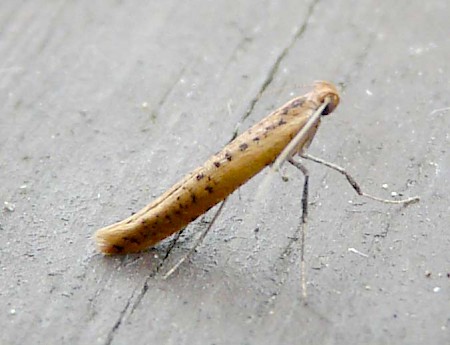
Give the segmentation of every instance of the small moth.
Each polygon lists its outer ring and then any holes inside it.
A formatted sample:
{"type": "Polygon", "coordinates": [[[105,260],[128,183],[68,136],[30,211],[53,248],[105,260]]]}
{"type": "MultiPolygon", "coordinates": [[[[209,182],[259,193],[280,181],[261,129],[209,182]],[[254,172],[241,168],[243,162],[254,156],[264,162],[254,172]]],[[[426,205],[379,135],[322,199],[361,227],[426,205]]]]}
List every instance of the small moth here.
{"type": "Polygon", "coordinates": [[[313,89],[309,93],[291,100],[241,134],[228,144],[219,152],[212,156],[201,166],[190,173],[155,200],[135,214],[119,222],[98,230],[95,235],[98,247],[104,254],[123,254],[141,251],[157,243],[182,229],[188,224],[220,202],[267,166],[272,165],[276,169],[286,160],[299,168],[305,175],[305,186],[303,202],[303,222],[306,223],[307,205],[307,170],[299,163],[293,161],[292,157],[298,153],[303,157],[327,165],[345,175],[357,193],[381,201],[391,203],[407,203],[418,201],[418,197],[395,201],[380,199],[363,193],[352,177],[340,167],[303,154],[304,150],[309,146],[319,126],[321,116],[330,114],[339,104],[339,95],[335,85],[325,81],[315,82],[313,89]]]}
{"type": "MultiPolygon", "coordinates": [[[[214,206],[263,169],[274,162],[280,154],[305,125],[312,114],[328,101],[320,115],[326,115],[332,112],[339,104],[339,96],[336,87],[329,82],[321,81],[315,83],[311,92],[293,99],[241,134],[216,154],[169,189],[165,193],[135,214],[117,223],[98,230],[95,235],[98,247],[104,254],[122,254],[140,251],[156,244],[181,229],[214,206]]],[[[320,123],[320,116],[301,141],[294,147],[293,154],[309,146],[320,123]]]]}

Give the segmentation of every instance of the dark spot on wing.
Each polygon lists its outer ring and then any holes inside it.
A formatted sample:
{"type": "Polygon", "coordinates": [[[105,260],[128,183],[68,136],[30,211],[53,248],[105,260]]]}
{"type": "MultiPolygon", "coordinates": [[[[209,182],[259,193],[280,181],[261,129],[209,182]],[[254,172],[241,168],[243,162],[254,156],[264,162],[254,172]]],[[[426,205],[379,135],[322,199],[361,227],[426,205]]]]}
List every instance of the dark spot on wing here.
{"type": "Polygon", "coordinates": [[[304,104],[305,100],[302,98],[303,99],[298,99],[293,102],[292,101],[291,107],[293,108],[302,106],[304,104]]]}
{"type": "Polygon", "coordinates": [[[119,245],[113,245],[113,247],[116,251],[117,252],[122,252],[124,249],[124,247],[119,245]]]}
{"type": "Polygon", "coordinates": [[[239,146],[240,151],[244,151],[248,148],[248,144],[244,143],[240,145],[239,146]]]}
{"type": "Polygon", "coordinates": [[[123,240],[136,244],[140,244],[140,241],[135,238],[131,237],[123,237],[123,240]]]}

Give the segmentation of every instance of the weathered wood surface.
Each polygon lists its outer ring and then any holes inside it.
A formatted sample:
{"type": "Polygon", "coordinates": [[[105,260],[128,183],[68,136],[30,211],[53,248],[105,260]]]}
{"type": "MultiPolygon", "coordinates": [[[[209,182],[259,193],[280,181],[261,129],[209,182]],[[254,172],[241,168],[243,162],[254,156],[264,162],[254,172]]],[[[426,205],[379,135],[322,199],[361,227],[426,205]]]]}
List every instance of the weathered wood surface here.
{"type": "Polygon", "coordinates": [[[441,109],[449,107],[450,3],[446,0],[381,2],[377,1],[193,1],[111,2],[5,1],[0,4],[0,199],[4,207],[0,213],[0,300],[1,344],[198,344],[265,344],[288,343],[317,344],[449,344],[450,301],[449,133],[450,111],[441,109]],[[312,174],[310,226],[306,246],[308,303],[305,307],[300,294],[299,244],[295,239],[299,215],[302,179],[293,168],[285,168],[291,181],[272,180],[268,191],[261,191],[262,174],[234,194],[215,228],[193,258],[166,282],[159,278],[193,244],[196,233],[206,225],[200,221],[192,224],[166,260],[167,242],[142,254],[123,257],[104,257],[97,253],[91,237],[94,231],[139,209],[227,142],[239,122],[244,129],[290,98],[290,92],[301,94],[317,79],[329,80],[343,87],[342,102],[335,115],[326,118],[309,152],[347,167],[369,192],[388,197],[393,190],[406,196],[420,194],[421,202],[406,208],[387,206],[357,198],[342,177],[326,168],[308,163],[312,174]],[[368,257],[347,251],[355,248],[368,257]]]}

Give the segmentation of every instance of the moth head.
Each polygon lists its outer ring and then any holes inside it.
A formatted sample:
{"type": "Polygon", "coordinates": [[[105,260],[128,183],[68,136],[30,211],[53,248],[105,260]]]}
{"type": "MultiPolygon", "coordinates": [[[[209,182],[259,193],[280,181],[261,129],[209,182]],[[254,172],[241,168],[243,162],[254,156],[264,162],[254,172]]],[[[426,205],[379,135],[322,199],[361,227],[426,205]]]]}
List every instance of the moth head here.
{"type": "Polygon", "coordinates": [[[334,109],[338,106],[340,99],[338,91],[335,85],[329,82],[325,81],[316,81],[314,85],[314,90],[313,94],[316,95],[316,98],[319,103],[322,104],[328,99],[328,104],[323,111],[321,115],[327,115],[334,111],[334,109]]]}

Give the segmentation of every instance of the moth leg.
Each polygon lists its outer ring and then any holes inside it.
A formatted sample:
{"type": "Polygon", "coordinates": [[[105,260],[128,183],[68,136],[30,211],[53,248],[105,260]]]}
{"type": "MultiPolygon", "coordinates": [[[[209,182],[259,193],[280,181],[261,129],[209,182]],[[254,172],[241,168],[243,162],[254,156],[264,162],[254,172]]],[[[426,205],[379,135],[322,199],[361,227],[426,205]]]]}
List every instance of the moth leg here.
{"type": "Polygon", "coordinates": [[[358,195],[377,201],[385,203],[394,204],[404,204],[405,206],[419,201],[421,199],[417,196],[416,196],[400,200],[392,200],[384,199],[379,197],[373,196],[362,191],[361,187],[351,175],[343,168],[335,164],[331,163],[319,158],[315,157],[301,151],[300,155],[302,158],[307,159],[326,166],[340,173],[345,176],[347,180],[358,195]]]}
{"type": "Polygon", "coordinates": [[[301,241],[301,276],[302,296],[305,301],[307,297],[306,274],[306,268],[304,255],[305,251],[305,241],[307,228],[308,210],[309,181],[309,173],[306,167],[302,163],[295,161],[292,157],[288,159],[288,162],[300,170],[304,176],[304,180],[302,196],[301,200],[302,206],[301,221],[299,226],[301,241]]]}
{"type": "Polygon", "coordinates": [[[198,247],[203,241],[206,236],[214,224],[216,220],[221,213],[228,198],[225,198],[220,204],[210,223],[208,225],[202,232],[199,237],[196,241],[191,249],[165,274],[164,273],[163,279],[166,279],[170,277],[185,261],[191,257],[198,247]]]}

